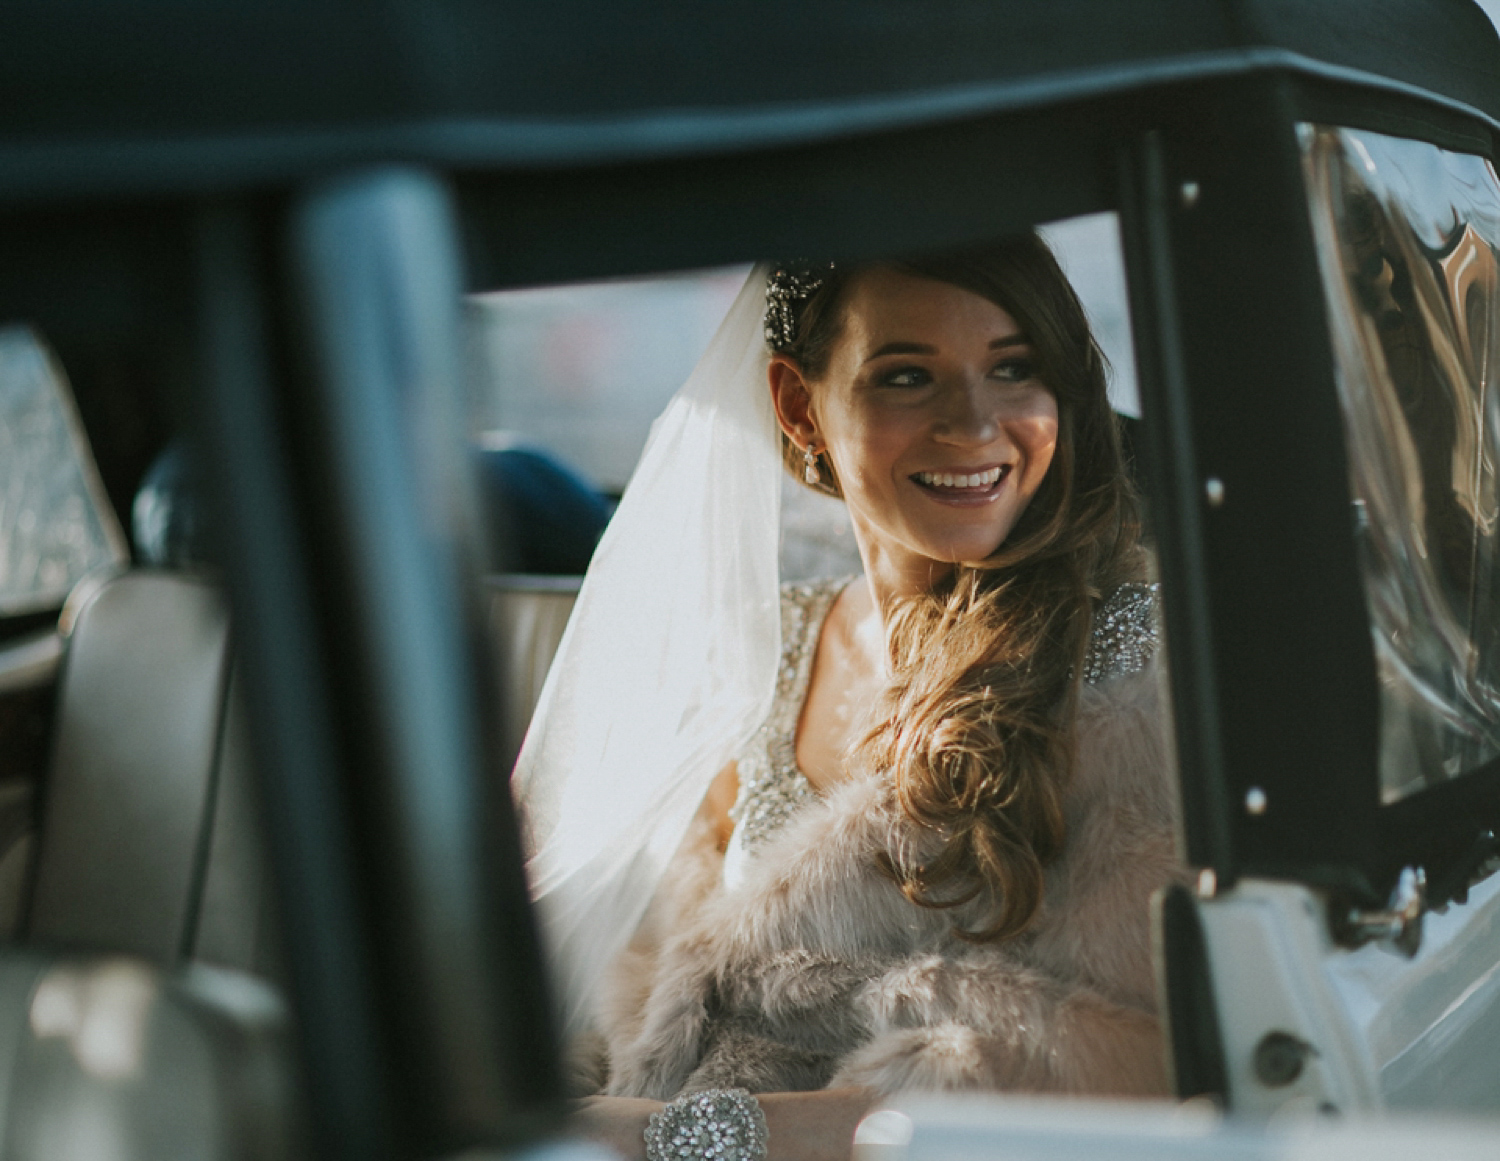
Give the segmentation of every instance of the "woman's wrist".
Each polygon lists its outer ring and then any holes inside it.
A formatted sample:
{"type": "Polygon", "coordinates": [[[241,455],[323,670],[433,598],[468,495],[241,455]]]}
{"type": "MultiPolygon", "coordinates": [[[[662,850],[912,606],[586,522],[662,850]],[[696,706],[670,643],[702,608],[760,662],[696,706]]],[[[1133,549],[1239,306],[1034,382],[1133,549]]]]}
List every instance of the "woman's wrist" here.
{"type": "Polygon", "coordinates": [[[635,1098],[599,1096],[585,1099],[574,1104],[570,1127],[574,1133],[606,1145],[626,1161],[645,1161],[645,1132],[652,1115],[664,1107],[663,1102],[635,1098]]]}

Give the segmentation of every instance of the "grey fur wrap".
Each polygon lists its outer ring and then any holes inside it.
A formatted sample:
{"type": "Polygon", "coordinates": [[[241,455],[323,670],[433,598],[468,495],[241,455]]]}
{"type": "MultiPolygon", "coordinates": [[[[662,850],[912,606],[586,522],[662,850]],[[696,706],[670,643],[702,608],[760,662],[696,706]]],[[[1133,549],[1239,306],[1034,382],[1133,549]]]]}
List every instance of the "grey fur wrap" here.
{"type": "Polygon", "coordinates": [[[1047,869],[1042,911],[1024,935],[998,943],[965,942],[952,932],[963,913],[914,906],[875,865],[878,852],[906,849],[918,839],[880,778],[858,775],[797,814],[750,859],[747,874],[732,891],[723,886],[722,860],[706,823],[688,837],[637,935],[610,971],[595,1033],[577,1048],[586,1091],[659,1099],[702,1088],[740,1086],[759,1093],[861,1085],[885,1093],[916,1090],[1160,1094],[1168,1089],[1151,956],[1149,901],[1152,891],[1183,874],[1175,854],[1175,796],[1159,665],[1081,689],[1075,769],[1067,793],[1067,840],[1061,857],[1047,869]]]}

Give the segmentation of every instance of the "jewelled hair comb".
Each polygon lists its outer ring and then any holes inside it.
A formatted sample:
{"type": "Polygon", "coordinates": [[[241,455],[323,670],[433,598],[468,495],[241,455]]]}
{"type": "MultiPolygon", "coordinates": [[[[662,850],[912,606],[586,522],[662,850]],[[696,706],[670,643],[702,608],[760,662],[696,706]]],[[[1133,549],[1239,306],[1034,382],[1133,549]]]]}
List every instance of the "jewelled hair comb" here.
{"type": "Polygon", "coordinates": [[[819,289],[835,266],[832,262],[817,263],[804,260],[777,263],[768,274],[766,293],[765,339],[773,351],[786,351],[796,342],[800,309],[819,289]]]}

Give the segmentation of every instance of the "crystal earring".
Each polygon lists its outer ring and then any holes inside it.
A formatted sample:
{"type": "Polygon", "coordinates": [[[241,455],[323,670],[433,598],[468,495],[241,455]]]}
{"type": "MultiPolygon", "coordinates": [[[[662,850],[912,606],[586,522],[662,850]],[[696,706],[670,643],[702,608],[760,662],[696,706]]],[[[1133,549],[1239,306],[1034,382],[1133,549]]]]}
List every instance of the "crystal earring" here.
{"type": "Polygon", "coordinates": [[[822,480],[817,461],[817,453],[813,450],[813,446],[810,442],[804,449],[804,478],[806,483],[810,485],[818,485],[822,480]]]}

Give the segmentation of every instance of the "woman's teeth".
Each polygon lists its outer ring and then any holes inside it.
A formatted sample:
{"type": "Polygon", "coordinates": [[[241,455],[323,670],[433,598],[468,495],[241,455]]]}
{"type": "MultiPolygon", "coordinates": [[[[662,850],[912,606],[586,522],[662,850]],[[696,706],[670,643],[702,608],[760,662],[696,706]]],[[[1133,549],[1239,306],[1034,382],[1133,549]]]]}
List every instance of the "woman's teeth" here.
{"type": "Polygon", "coordinates": [[[917,473],[915,478],[922,484],[933,487],[962,488],[986,488],[994,485],[1000,479],[1003,468],[997,467],[978,474],[961,474],[925,472],[917,473]]]}

